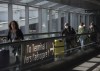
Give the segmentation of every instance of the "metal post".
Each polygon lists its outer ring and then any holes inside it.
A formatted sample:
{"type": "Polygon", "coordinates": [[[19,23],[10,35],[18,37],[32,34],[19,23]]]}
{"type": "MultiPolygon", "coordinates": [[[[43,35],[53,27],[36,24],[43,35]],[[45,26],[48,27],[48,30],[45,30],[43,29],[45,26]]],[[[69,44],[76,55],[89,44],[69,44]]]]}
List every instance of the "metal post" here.
{"type": "Polygon", "coordinates": [[[27,6],[25,6],[25,34],[29,34],[29,7],[27,6]]]}
{"type": "Polygon", "coordinates": [[[62,31],[61,30],[61,16],[62,12],[60,11],[58,11],[58,24],[56,25],[57,27],[58,28],[56,32],[62,31]],[[57,26],[57,25],[58,25],[59,26],[57,26]]]}
{"type": "Polygon", "coordinates": [[[12,3],[9,3],[8,6],[8,23],[10,23],[13,19],[13,12],[12,3]]]}
{"type": "Polygon", "coordinates": [[[49,10],[49,22],[50,20],[49,25],[49,32],[52,32],[52,10],[49,10]]]}
{"type": "Polygon", "coordinates": [[[37,32],[40,33],[42,32],[42,8],[38,8],[38,13],[39,17],[38,15],[38,21],[39,21],[37,25],[37,32]]]}

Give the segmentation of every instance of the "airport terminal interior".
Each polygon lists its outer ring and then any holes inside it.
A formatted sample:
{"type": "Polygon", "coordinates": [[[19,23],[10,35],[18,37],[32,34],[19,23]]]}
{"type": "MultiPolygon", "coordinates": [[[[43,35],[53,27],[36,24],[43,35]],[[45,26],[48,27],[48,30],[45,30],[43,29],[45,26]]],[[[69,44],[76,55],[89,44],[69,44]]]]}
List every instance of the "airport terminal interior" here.
{"type": "Polygon", "coordinates": [[[0,71],[100,71],[100,1],[98,0],[0,0],[0,71]]]}

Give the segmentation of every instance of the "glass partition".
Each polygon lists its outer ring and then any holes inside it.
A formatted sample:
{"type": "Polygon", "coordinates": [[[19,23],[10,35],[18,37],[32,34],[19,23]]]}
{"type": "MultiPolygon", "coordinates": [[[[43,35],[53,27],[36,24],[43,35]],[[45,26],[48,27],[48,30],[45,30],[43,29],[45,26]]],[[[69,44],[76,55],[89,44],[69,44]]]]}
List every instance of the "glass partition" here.
{"type": "Polygon", "coordinates": [[[42,65],[48,64],[56,61],[63,61],[63,59],[65,59],[69,56],[73,55],[77,53],[79,53],[79,51],[83,51],[80,53],[84,52],[83,53],[89,49],[94,49],[98,47],[94,45],[98,45],[96,44],[98,43],[91,41],[91,39],[87,36],[92,34],[81,34],[79,35],[72,35],[68,36],[68,38],[64,37],[56,37],[40,39],[35,40],[21,41],[16,41],[11,43],[9,42],[5,42],[1,44],[0,45],[0,71],[4,70],[5,71],[5,70],[14,71],[18,70],[19,71],[25,71],[39,67],[42,65]],[[80,40],[79,42],[79,38],[82,36],[86,37],[84,39],[84,45],[81,45],[80,40]],[[74,39],[70,39],[70,40],[68,43],[66,43],[66,40],[69,40],[70,37],[74,39]],[[71,40],[71,43],[71,44],[68,48],[67,46],[71,40]]]}
{"type": "Polygon", "coordinates": [[[38,23],[38,8],[29,7],[29,33],[36,33],[36,26],[38,23]]]}
{"type": "Polygon", "coordinates": [[[25,33],[25,6],[15,5],[13,5],[13,20],[16,20],[19,24],[19,26],[23,33],[25,33]]]}
{"type": "Polygon", "coordinates": [[[2,4],[4,3],[0,4],[0,17],[1,15],[0,20],[0,35],[7,35],[8,29],[8,4],[2,4]]]}

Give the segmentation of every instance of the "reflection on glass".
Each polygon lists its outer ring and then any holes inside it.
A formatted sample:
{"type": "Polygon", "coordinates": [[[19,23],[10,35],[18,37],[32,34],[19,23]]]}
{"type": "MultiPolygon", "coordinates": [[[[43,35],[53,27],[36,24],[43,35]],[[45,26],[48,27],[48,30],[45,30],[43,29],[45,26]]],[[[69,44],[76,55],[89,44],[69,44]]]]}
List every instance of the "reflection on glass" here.
{"type": "Polygon", "coordinates": [[[38,22],[38,9],[37,8],[29,7],[29,33],[36,33],[36,26],[38,22]]]}
{"type": "Polygon", "coordinates": [[[0,35],[4,35],[7,34],[8,24],[8,4],[0,4],[0,17],[1,15],[0,20],[0,35]]]}
{"type": "Polygon", "coordinates": [[[24,6],[14,5],[13,6],[13,20],[14,20],[18,21],[19,25],[19,26],[23,32],[24,34],[25,30],[25,7],[24,6]]]}

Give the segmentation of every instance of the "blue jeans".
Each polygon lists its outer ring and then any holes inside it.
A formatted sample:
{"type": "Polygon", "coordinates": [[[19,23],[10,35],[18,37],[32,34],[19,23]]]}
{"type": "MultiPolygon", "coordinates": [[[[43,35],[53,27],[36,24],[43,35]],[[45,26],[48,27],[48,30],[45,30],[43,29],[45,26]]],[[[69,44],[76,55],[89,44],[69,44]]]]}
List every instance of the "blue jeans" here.
{"type": "Polygon", "coordinates": [[[84,43],[84,39],[85,38],[81,37],[79,39],[81,45],[81,49],[83,49],[84,43]]]}

